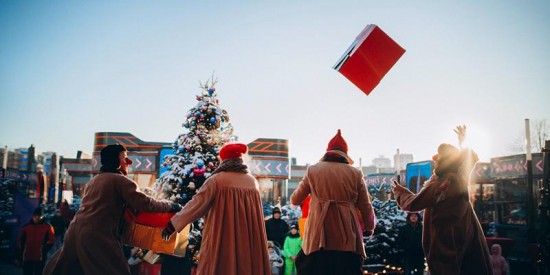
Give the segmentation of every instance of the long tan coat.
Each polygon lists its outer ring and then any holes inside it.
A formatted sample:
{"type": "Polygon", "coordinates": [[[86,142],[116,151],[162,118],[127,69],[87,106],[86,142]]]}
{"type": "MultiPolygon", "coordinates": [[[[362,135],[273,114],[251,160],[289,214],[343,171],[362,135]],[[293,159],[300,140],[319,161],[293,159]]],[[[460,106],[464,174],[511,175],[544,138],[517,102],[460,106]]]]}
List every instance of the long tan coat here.
{"type": "Polygon", "coordinates": [[[190,202],[170,220],[177,232],[181,231],[186,225],[204,216],[205,220],[197,274],[220,274],[229,275],[252,274],[256,275],[271,274],[268,260],[267,241],[258,182],[249,174],[234,172],[221,172],[210,177],[204,184],[190,202]]]}
{"type": "Polygon", "coordinates": [[[374,213],[362,172],[348,164],[335,162],[322,161],[314,165],[309,166],[302,181],[291,197],[291,204],[300,205],[307,196],[311,195],[308,218],[306,222],[302,249],[306,255],[321,249],[353,252],[366,258],[359,219],[357,213],[357,208],[365,225],[365,230],[374,231],[374,213]]]}
{"type": "Polygon", "coordinates": [[[425,209],[424,216],[423,247],[431,274],[436,275],[442,274],[447,275],[461,274],[476,275],[492,274],[489,251],[483,232],[468,197],[467,183],[452,182],[446,187],[441,180],[431,180],[426,182],[418,194],[414,194],[404,187],[399,185],[394,188],[395,197],[399,206],[406,211],[419,211],[425,209]]]}
{"type": "Polygon", "coordinates": [[[119,232],[119,223],[123,214],[123,207],[126,205],[139,211],[160,212],[168,212],[171,208],[171,203],[154,200],[140,191],[136,183],[122,175],[113,173],[101,173],[92,179],[87,185],[81,206],[70,225],[66,233],[63,247],[54,254],[44,269],[43,274],[131,274],[123,252],[119,232]]]}

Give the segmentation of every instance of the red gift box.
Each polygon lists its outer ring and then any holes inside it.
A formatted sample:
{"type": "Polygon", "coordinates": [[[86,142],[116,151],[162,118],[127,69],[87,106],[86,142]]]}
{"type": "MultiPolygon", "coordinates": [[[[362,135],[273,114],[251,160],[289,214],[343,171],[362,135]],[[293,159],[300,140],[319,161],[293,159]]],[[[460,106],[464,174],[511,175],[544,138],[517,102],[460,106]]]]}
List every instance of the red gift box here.
{"type": "Polygon", "coordinates": [[[132,246],[153,251],[153,252],[179,256],[185,256],[185,253],[188,241],[190,225],[186,226],[181,232],[173,234],[168,241],[162,240],[161,233],[164,227],[171,217],[175,215],[174,213],[159,213],[141,212],[136,215],[133,215],[131,210],[127,210],[125,214],[126,224],[122,239],[123,243],[132,246]]]}

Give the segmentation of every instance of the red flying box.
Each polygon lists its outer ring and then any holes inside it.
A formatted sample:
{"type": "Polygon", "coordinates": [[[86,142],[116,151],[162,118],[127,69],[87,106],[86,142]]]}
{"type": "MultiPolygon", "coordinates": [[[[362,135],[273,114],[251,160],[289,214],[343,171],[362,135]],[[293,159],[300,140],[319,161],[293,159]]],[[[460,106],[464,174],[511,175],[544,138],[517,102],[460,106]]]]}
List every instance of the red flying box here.
{"type": "Polygon", "coordinates": [[[401,47],[377,26],[369,23],[357,37],[350,47],[346,51],[333,68],[338,71],[367,95],[369,95],[387,73],[406,51],[401,47]]]}

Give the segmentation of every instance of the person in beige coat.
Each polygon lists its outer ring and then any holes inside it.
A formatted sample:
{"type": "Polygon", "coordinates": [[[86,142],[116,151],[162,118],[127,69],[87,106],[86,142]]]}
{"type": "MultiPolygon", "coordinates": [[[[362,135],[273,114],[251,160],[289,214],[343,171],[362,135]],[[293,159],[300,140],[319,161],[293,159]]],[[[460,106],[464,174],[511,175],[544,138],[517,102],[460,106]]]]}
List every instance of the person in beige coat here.
{"type": "MultiPolygon", "coordinates": [[[[441,144],[438,149],[438,153],[433,157],[434,163],[434,173],[417,194],[413,193],[406,188],[396,183],[393,184],[393,191],[398,204],[404,211],[418,211],[425,210],[423,225],[423,247],[426,257],[429,270],[432,275],[481,275],[492,274],[489,250],[481,227],[469,200],[468,187],[469,175],[475,163],[478,159],[476,153],[468,149],[460,150],[449,144],[441,144]]],[[[465,133],[465,127],[458,127],[456,131],[459,135],[459,142],[463,140],[465,133]]]]}
{"type": "Polygon", "coordinates": [[[136,183],[126,177],[128,166],[133,163],[127,156],[127,151],[125,147],[117,144],[107,146],[101,150],[101,165],[100,174],[96,176],[87,184],[79,211],[77,212],[67,230],[63,246],[55,253],[45,267],[43,274],[131,274],[126,258],[124,255],[120,235],[121,220],[125,205],[139,211],[160,212],[175,212],[182,208],[179,204],[155,200],[140,191],[136,183]]]}
{"type": "Polygon", "coordinates": [[[308,218],[306,222],[302,249],[296,259],[296,266],[299,275],[316,274],[362,274],[362,267],[363,261],[366,256],[363,241],[363,231],[368,231],[369,236],[375,228],[374,213],[362,171],[352,166],[353,162],[347,154],[348,147],[339,130],[329,143],[324,157],[316,164],[309,166],[302,180],[290,198],[292,205],[301,205],[308,195],[311,195],[308,218]]]}
{"type": "Polygon", "coordinates": [[[167,224],[162,233],[163,239],[174,238],[173,233],[179,232],[188,224],[204,216],[205,219],[200,257],[198,262],[197,275],[209,274],[239,275],[243,274],[266,275],[271,273],[268,257],[267,240],[258,182],[248,171],[248,167],[243,163],[242,155],[246,153],[248,148],[245,144],[233,143],[224,146],[220,151],[219,156],[222,161],[219,166],[205,182],[194,197],[167,224]]]}

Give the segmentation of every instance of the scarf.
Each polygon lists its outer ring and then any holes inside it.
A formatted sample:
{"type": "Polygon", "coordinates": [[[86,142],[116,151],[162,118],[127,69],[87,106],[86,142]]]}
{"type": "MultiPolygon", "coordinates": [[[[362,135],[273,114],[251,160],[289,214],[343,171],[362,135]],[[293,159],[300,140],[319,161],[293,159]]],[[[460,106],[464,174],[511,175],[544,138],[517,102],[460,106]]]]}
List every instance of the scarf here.
{"type": "Polygon", "coordinates": [[[230,158],[221,162],[217,169],[211,174],[213,175],[222,172],[232,172],[249,173],[247,165],[244,164],[242,159],[240,158],[230,158]]]}
{"type": "Polygon", "coordinates": [[[299,238],[300,236],[300,234],[298,233],[294,234],[290,233],[287,235],[291,238],[299,238]]]}
{"type": "Polygon", "coordinates": [[[336,162],[341,163],[350,164],[348,160],[344,157],[343,156],[326,153],[321,160],[323,161],[330,162],[336,162]]]}

